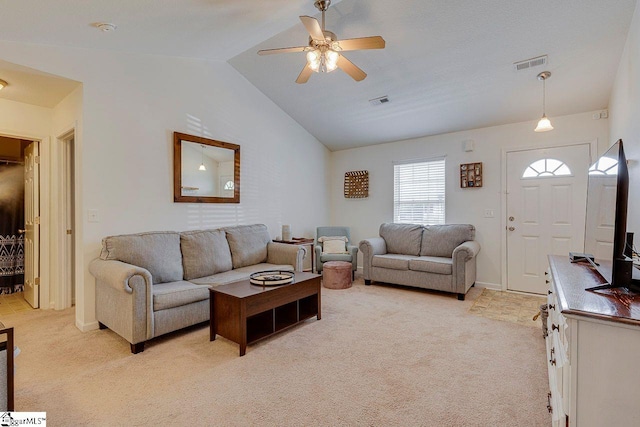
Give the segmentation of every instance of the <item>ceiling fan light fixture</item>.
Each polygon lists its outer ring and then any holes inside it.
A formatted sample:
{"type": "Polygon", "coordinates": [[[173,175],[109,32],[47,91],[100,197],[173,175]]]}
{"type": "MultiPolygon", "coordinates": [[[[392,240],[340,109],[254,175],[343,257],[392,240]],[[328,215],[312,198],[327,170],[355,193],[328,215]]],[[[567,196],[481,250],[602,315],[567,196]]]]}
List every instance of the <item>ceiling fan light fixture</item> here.
{"type": "Polygon", "coordinates": [[[315,72],[330,72],[334,71],[337,67],[337,62],[339,57],[338,53],[330,49],[319,49],[317,48],[307,53],[307,61],[310,68],[315,72]]]}
{"type": "Polygon", "coordinates": [[[1,79],[0,80],[0,90],[1,90],[9,84],[5,81],[1,79]]]}

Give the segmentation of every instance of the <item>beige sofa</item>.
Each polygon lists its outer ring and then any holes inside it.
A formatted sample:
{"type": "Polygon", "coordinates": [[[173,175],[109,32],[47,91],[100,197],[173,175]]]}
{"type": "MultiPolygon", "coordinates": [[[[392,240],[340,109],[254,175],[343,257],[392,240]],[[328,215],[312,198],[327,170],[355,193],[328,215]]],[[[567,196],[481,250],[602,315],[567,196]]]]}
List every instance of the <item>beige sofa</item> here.
{"type": "Polygon", "coordinates": [[[476,257],[481,247],[475,240],[475,226],[466,224],[435,225],[429,226],[406,224],[385,223],[380,226],[379,237],[364,239],[358,244],[363,256],[363,273],[366,285],[370,285],[372,281],[376,281],[456,293],[459,300],[464,300],[467,291],[475,284],[476,270],[476,257]]]}
{"type": "Polygon", "coordinates": [[[209,287],[246,279],[254,272],[268,270],[289,270],[302,271],[303,261],[306,251],[305,247],[272,242],[266,226],[259,224],[218,229],[181,232],[155,232],[107,237],[103,239],[101,256],[90,263],[89,270],[96,279],[96,316],[101,328],[110,328],[129,342],[133,353],[142,352],[146,340],[209,320],[209,287]]]}

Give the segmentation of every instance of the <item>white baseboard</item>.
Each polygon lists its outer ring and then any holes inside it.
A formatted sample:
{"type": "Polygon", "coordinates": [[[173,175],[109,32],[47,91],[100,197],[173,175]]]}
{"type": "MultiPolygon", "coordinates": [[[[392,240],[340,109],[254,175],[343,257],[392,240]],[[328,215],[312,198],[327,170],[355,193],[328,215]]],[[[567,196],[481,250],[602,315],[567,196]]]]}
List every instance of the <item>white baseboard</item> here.
{"type": "Polygon", "coordinates": [[[78,329],[83,332],[86,332],[92,330],[99,329],[99,326],[98,321],[88,322],[90,323],[84,323],[84,324],[76,320],[75,324],[78,329]]]}
{"type": "Polygon", "coordinates": [[[493,290],[501,291],[503,290],[501,284],[497,284],[485,282],[482,282],[476,281],[475,284],[476,287],[485,288],[493,290]]]}

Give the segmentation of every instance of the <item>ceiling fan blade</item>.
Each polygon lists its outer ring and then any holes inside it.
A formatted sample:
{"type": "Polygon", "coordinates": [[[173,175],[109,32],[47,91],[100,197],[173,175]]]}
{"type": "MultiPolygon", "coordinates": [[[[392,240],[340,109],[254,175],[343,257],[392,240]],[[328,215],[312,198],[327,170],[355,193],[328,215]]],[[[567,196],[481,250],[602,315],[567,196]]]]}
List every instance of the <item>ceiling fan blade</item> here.
{"type": "Polygon", "coordinates": [[[258,51],[259,56],[260,55],[266,55],[283,53],[300,52],[304,51],[309,47],[307,46],[302,46],[298,47],[279,48],[271,49],[267,49],[258,51]]]}
{"type": "Polygon", "coordinates": [[[307,82],[313,72],[308,63],[307,63],[301,72],[296,80],[296,83],[301,84],[303,84],[307,82]]]}
{"type": "Polygon", "coordinates": [[[357,81],[361,81],[365,79],[367,75],[366,73],[342,55],[339,55],[337,62],[337,66],[350,76],[357,81]]]}
{"type": "Polygon", "coordinates": [[[385,48],[385,40],[380,36],[373,36],[369,37],[355,38],[351,39],[339,40],[338,43],[342,51],[362,50],[367,49],[381,49],[385,48]]]}
{"type": "Polygon", "coordinates": [[[300,16],[300,19],[306,28],[313,40],[317,40],[324,41],[325,39],[321,26],[315,18],[308,16],[300,16]]]}

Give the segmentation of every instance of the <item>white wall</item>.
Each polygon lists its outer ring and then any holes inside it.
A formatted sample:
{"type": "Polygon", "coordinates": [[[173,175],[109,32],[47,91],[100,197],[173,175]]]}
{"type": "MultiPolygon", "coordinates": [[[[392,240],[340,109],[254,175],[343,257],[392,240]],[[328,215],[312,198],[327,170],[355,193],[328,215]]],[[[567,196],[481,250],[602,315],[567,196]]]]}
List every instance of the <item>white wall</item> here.
{"type": "Polygon", "coordinates": [[[279,235],[281,223],[291,224],[295,235],[312,236],[317,224],[327,223],[329,217],[327,183],[328,150],[243,78],[229,64],[180,58],[128,54],[7,42],[0,42],[1,59],[82,82],[82,132],[78,146],[81,163],[80,179],[83,238],[81,248],[85,259],[83,295],[77,297],[77,324],[83,329],[94,327],[94,281],[87,268],[88,262],[99,254],[101,238],[108,235],[153,230],[182,230],[261,222],[268,226],[273,237],[279,235]],[[241,145],[241,203],[236,205],[173,203],[172,184],[172,131],[178,131],[235,143],[241,145]],[[99,223],[87,222],[87,209],[98,209],[99,223]]]}
{"type": "Polygon", "coordinates": [[[53,113],[52,109],[13,101],[0,98],[0,134],[7,136],[31,137],[35,139],[39,139],[43,137],[49,136],[51,130],[53,113]]]}
{"type": "Polygon", "coordinates": [[[446,223],[470,223],[476,226],[477,238],[482,248],[478,258],[477,282],[481,285],[502,288],[501,272],[502,268],[501,237],[502,227],[501,208],[503,200],[501,193],[502,151],[516,147],[538,147],[560,145],[597,140],[601,147],[607,146],[609,137],[608,120],[593,120],[591,112],[561,117],[551,117],[555,130],[544,133],[534,133],[534,121],[446,134],[336,152],[332,153],[331,224],[350,226],[353,242],[359,242],[362,238],[377,236],[380,223],[393,221],[393,161],[409,159],[421,159],[445,155],[447,167],[446,184],[446,223]],[[344,199],[343,186],[344,173],[352,170],[368,170],[370,175],[369,194],[368,199],[344,199]],[[483,188],[461,189],[459,185],[459,163],[483,162],[483,188]],[[464,152],[462,143],[467,140],[474,140],[475,152],[464,152]],[[483,218],[485,209],[492,209],[495,213],[495,218],[483,218]]]}
{"type": "Polygon", "coordinates": [[[610,114],[610,141],[623,140],[626,155],[629,162],[630,183],[627,230],[635,232],[637,236],[640,231],[640,0],[637,4],[626,44],[613,87],[609,108],[610,114]]]}

